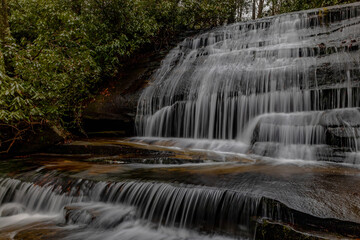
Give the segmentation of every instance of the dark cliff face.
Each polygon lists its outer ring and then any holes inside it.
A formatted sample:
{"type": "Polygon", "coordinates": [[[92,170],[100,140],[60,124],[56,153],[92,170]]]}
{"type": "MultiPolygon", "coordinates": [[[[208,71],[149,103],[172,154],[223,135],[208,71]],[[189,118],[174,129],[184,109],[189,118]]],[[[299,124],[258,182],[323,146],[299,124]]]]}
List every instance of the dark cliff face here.
{"type": "Polygon", "coordinates": [[[136,113],[137,102],[143,89],[144,89],[151,78],[152,75],[160,65],[162,60],[166,55],[168,51],[165,50],[158,53],[151,53],[141,57],[132,64],[125,67],[120,74],[118,80],[108,83],[95,100],[88,105],[83,114],[83,127],[87,134],[95,136],[135,136],[135,128],[134,121],[136,113]]]}
{"type": "Polygon", "coordinates": [[[147,86],[149,82],[153,81],[153,76],[157,69],[161,66],[161,62],[166,56],[172,48],[185,38],[198,33],[200,31],[186,31],[173,38],[175,39],[169,44],[158,50],[152,50],[147,49],[143,54],[137,54],[127,62],[123,68],[119,70],[118,77],[114,80],[107,82],[103,85],[99,95],[92,101],[88,105],[84,111],[82,120],[83,128],[89,136],[98,136],[115,137],[113,136],[127,137],[136,135],[135,119],[138,101],[142,92],[147,86]]]}

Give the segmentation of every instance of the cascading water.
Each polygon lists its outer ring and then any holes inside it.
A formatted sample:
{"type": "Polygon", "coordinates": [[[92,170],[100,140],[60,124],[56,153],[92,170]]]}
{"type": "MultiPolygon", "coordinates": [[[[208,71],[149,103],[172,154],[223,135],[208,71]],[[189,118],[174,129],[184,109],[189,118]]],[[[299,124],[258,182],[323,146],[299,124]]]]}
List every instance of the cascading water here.
{"type": "MultiPolygon", "coordinates": [[[[0,162],[0,239],[110,239],[134,240],[141,239],[187,240],[230,239],[358,239],[360,235],[360,193],[357,187],[360,183],[358,167],[346,165],[317,163],[296,161],[274,164],[264,161],[254,162],[235,157],[234,161],[222,162],[196,159],[204,154],[183,154],[177,150],[164,154],[153,149],[130,148],[132,143],[107,140],[86,145],[82,143],[62,145],[61,154],[27,156],[23,158],[0,162]],[[83,147],[93,154],[82,154],[77,151],[83,147]],[[102,156],[105,151],[112,152],[113,156],[102,156]],[[67,146],[70,156],[62,152],[67,146]],[[161,164],[168,157],[169,165],[161,164]],[[151,161],[155,164],[140,164],[151,161]],[[134,161],[134,155],[141,160],[134,161]],[[99,149],[97,145],[108,149],[99,149]]],[[[170,52],[139,100],[137,118],[138,140],[173,145],[184,148],[197,148],[291,159],[295,158],[353,163],[360,163],[360,63],[358,43],[360,39],[360,3],[289,14],[221,27],[186,40],[170,52]]]]}
{"type": "MultiPolygon", "coordinates": [[[[163,239],[184,240],[201,239],[205,240],[216,239],[222,240],[233,239],[268,239],[263,237],[264,232],[277,236],[272,223],[279,224],[280,229],[289,230],[288,225],[302,232],[307,236],[314,234],[335,234],[351,239],[360,236],[359,209],[360,200],[356,186],[360,183],[360,178],[355,170],[346,176],[338,175],[336,170],[343,174],[347,172],[348,168],[342,170],[336,165],[327,172],[321,167],[306,172],[299,167],[278,165],[250,165],[220,163],[207,165],[195,164],[191,167],[166,167],[159,165],[148,167],[137,165],[123,174],[128,176],[129,180],[107,181],[99,181],[96,175],[92,176],[86,168],[81,171],[88,173],[87,179],[80,179],[76,170],[71,176],[58,170],[50,170],[57,162],[53,161],[40,168],[36,168],[29,172],[19,173],[12,178],[0,178],[0,239],[32,239],[33,233],[37,236],[45,229],[45,233],[55,233],[50,239],[67,239],[71,240],[90,239],[163,239]],[[131,174],[137,168],[142,178],[148,180],[131,179],[131,174]],[[167,172],[172,175],[172,182],[167,182],[163,176],[167,172]]],[[[30,163],[34,164],[34,159],[30,159],[30,163]]],[[[64,163],[63,158],[57,163],[64,163]]],[[[289,237],[278,239],[294,239],[289,237]]],[[[12,166],[15,162],[7,164],[12,166]]]]}
{"type": "Polygon", "coordinates": [[[215,29],[203,34],[185,40],[170,52],[154,76],[154,80],[144,91],[138,103],[137,122],[138,133],[144,140],[154,138],[176,138],[177,145],[198,148],[210,148],[218,150],[233,151],[282,158],[319,159],[331,159],[335,161],[343,161],[349,157],[349,153],[342,154],[338,152],[358,152],[358,144],[360,119],[356,118],[360,104],[359,80],[360,72],[360,60],[357,45],[360,39],[360,8],[357,3],[336,11],[332,8],[282,15],[251,22],[233,24],[215,29]],[[352,123],[348,123],[341,117],[350,113],[355,114],[352,123]],[[344,133],[338,133],[342,129],[346,129],[344,133]]]}
{"type": "Polygon", "coordinates": [[[189,185],[178,187],[171,184],[143,182],[124,182],[116,183],[98,182],[98,183],[85,180],[75,180],[64,183],[53,179],[50,183],[39,185],[12,179],[0,179],[0,229],[15,223],[19,225],[34,222],[51,220],[57,223],[73,224],[86,226],[88,228],[75,230],[67,239],[96,239],[100,238],[115,239],[154,239],[172,239],[171,234],[175,234],[174,239],[228,239],[225,237],[200,235],[184,229],[196,229],[210,233],[222,232],[236,236],[244,235],[247,239],[249,233],[256,223],[250,219],[260,213],[265,216],[274,217],[272,213],[266,210],[267,203],[258,198],[247,196],[235,191],[221,190],[210,188],[201,188],[189,185]],[[159,223],[165,227],[169,227],[168,232],[159,231],[158,227],[152,223],[159,223]],[[183,229],[183,234],[179,233],[177,229],[183,229]]]}

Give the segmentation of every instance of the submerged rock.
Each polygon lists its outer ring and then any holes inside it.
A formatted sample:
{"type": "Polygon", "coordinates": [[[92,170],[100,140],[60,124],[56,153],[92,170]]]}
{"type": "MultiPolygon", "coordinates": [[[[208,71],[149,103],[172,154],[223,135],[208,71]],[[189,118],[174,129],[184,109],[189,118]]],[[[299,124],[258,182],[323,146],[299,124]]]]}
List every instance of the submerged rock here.
{"type": "Polygon", "coordinates": [[[5,204],[0,207],[0,217],[7,217],[19,214],[24,212],[25,211],[25,207],[23,205],[15,203],[7,203],[9,204],[5,204]]]}

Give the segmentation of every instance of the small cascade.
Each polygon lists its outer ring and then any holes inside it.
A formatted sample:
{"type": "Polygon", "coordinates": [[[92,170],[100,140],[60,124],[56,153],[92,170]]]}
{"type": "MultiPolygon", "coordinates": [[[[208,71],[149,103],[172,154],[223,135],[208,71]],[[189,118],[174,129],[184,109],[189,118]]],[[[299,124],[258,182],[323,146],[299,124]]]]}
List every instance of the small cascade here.
{"type": "Polygon", "coordinates": [[[33,214],[38,213],[64,215],[63,221],[72,224],[86,224],[92,227],[109,229],[116,227],[127,219],[148,221],[172,228],[187,229],[195,229],[213,234],[222,232],[227,234],[248,236],[255,223],[250,218],[257,216],[260,206],[261,198],[252,197],[239,192],[187,185],[179,186],[163,183],[137,182],[128,182],[112,183],[100,182],[96,183],[84,180],[70,181],[65,184],[61,181],[57,181],[50,184],[39,185],[12,179],[0,179],[0,229],[2,221],[6,221],[6,217],[22,213],[33,214]],[[114,216],[109,219],[109,215],[114,216]]]}
{"type": "Polygon", "coordinates": [[[298,113],[287,114],[281,113],[275,113],[262,115],[253,121],[256,129],[252,130],[253,134],[252,141],[253,145],[252,150],[255,154],[289,159],[294,158],[310,160],[316,160],[316,156],[313,154],[316,152],[316,148],[322,148],[326,143],[325,128],[319,124],[322,112],[302,112],[298,113]]]}
{"type": "MultiPolygon", "coordinates": [[[[150,239],[202,239],[206,240],[213,239],[225,240],[229,239],[258,239],[256,236],[262,228],[267,227],[261,222],[268,221],[309,229],[315,229],[320,226],[326,232],[336,231],[344,236],[359,236],[360,224],[316,216],[292,209],[277,200],[262,196],[260,192],[250,191],[240,187],[239,190],[184,184],[133,181],[117,182],[96,182],[88,180],[56,177],[43,176],[33,179],[35,183],[6,178],[0,179],[0,232],[4,232],[24,226],[34,226],[44,221],[46,225],[57,226],[57,231],[62,229],[67,232],[71,228],[70,235],[59,235],[66,239],[150,239]]],[[[319,209],[314,205],[314,213],[319,213],[319,209]]]]}
{"type": "MultiPolygon", "coordinates": [[[[360,106],[360,61],[358,49],[360,38],[360,4],[356,3],[340,7],[305,11],[234,24],[214,29],[206,33],[186,39],[170,52],[139,99],[136,122],[139,136],[144,140],[148,138],[179,139],[179,146],[183,145],[181,139],[193,139],[196,147],[198,142],[226,140],[233,146],[234,141],[247,148],[239,147],[241,153],[250,153],[280,158],[321,160],[345,152],[342,157],[332,160],[345,162],[348,154],[358,151],[358,126],[347,126],[345,121],[336,125],[326,125],[323,119],[329,115],[348,111],[355,112],[360,106]],[[340,129],[346,127],[345,133],[341,134],[332,128],[340,129]],[[330,132],[341,140],[334,141],[334,137],[328,137],[330,132]]],[[[229,148],[224,144],[225,152],[229,148]]]]}
{"type": "MultiPolygon", "coordinates": [[[[60,180],[49,183],[39,183],[35,184],[7,178],[8,179],[0,179],[0,230],[9,220],[13,225],[12,218],[25,218],[24,214],[29,218],[38,221],[35,215],[43,214],[43,216],[57,216],[57,222],[76,225],[87,226],[87,230],[71,236],[71,239],[81,239],[85,236],[91,237],[92,229],[111,229],[115,235],[124,230],[123,228],[131,224],[152,228],[160,234],[156,226],[163,226],[172,229],[192,229],[202,232],[207,233],[208,237],[198,235],[195,239],[201,238],[206,239],[211,239],[218,234],[249,237],[253,233],[256,222],[254,218],[260,213],[268,214],[261,207],[262,199],[243,194],[239,192],[187,185],[181,186],[163,183],[137,182],[124,182],[116,183],[98,182],[98,183],[85,180],[76,180],[66,181],[60,180]]],[[[217,239],[227,239],[224,237],[214,238],[217,239]]],[[[136,234],[136,229],[134,229],[132,235],[136,234]]]]}

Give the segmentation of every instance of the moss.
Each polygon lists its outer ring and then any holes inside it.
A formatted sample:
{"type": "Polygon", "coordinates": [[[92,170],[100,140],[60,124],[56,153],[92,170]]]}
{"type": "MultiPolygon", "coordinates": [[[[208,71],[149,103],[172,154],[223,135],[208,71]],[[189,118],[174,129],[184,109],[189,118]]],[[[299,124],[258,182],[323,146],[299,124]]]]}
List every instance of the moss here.
{"type": "Polygon", "coordinates": [[[255,239],[258,240],[275,240],[280,239],[285,240],[289,239],[294,240],[317,240],[324,239],[307,233],[300,232],[292,228],[291,226],[287,225],[281,223],[271,222],[268,220],[262,219],[258,224],[257,229],[256,227],[255,239]]]}
{"type": "Polygon", "coordinates": [[[323,8],[323,14],[324,24],[327,26],[331,25],[330,24],[330,19],[329,10],[327,8],[323,8]]]}
{"type": "Polygon", "coordinates": [[[319,9],[318,16],[319,25],[322,25],[329,26],[330,22],[331,22],[330,19],[329,9],[328,8],[324,8],[320,10],[319,9]]]}

